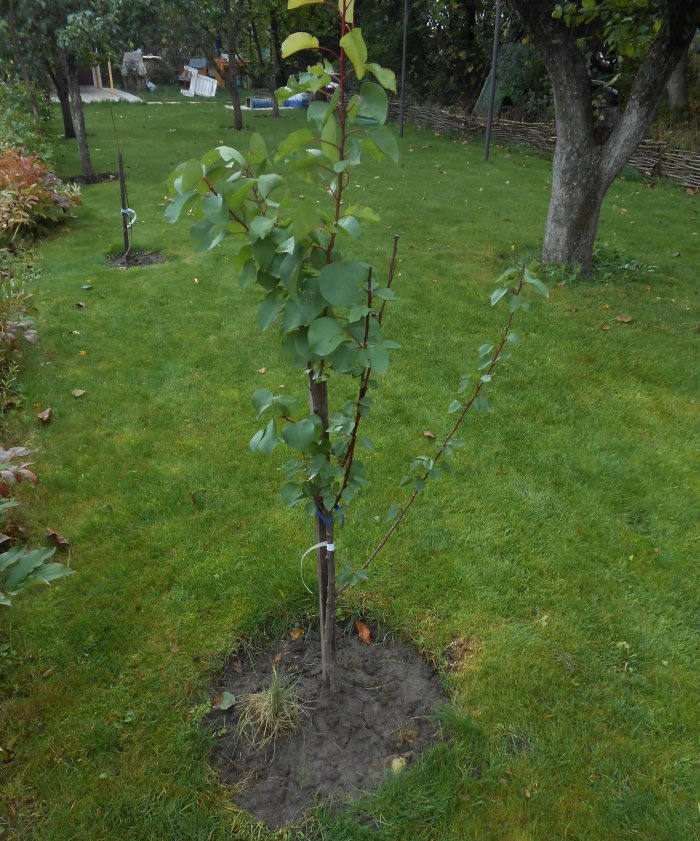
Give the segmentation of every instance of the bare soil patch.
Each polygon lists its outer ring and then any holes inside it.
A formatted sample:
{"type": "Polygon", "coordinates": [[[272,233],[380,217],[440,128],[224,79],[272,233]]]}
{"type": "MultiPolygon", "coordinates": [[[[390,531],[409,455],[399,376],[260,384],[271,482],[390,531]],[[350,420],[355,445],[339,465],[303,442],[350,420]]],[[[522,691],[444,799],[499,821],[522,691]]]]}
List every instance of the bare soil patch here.
{"type": "Polygon", "coordinates": [[[109,258],[108,262],[111,267],[125,269],[145,266],[167,262],[167,257],[156,251],[131,251],[127,259],[122,255],[114,256],[109,258]]]}
{"type": "Polygon", "coordinates": [[[272,829],[299,821],[308,809],[323,800],[342,801],[378,787],[387,774],[401,773],[421,752],[439,739],[439,728],[432,715],[449,700],[434,669],[410,646],[382,638],[380,629],[371,626],[372,642],[366,645],[354,633],[338,627],[337,660],[342,687],[333,695],[321,688],[320,645],[318,631],[291,632],[252,659],[240,654],[231,659],[213,689],[215,702],[229,692],[236,700],[228,710],[214,709],[207,717],[207,724],[217,736],[212,760],[223,782],[233,787],[235,803],[272,829]],[[246,696],[271,686],[275,670],[288,685],[292,684],[303,707],[297,732],[264,746],[252,744],[238,724],[246,696]]]}

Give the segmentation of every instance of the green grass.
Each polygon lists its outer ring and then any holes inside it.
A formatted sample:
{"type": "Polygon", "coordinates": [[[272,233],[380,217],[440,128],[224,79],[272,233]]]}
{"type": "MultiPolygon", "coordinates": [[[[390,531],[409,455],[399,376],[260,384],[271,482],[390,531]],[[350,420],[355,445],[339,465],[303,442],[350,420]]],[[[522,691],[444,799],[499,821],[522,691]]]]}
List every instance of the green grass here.
{"type": "MultiPolygon", "coordinates": [[[[434,484],[343,609],[378,617],[438,660],[454,638],[473,638],[475,651],[461,670],[445,676],[459,713],[448,723],[455,736],[405,775],[338,818],[320,812],[310,832],[332,839],[540,841],[544,839],[683,841],[697,836],[697,597],[693,577],[697,538],[697,319],[698,207],[695,196],[633,177],[613,184],[600,221],[600,273],[589,283],[551,283],[551,297],[520,322],[521,345],[494,387],[494,413],[471,418],[453,476],[434,484]]],[[[22,405],[11,420],[15,438],[39,448],[34,462],[42,484],[24,497],[25,525],[36,541],[49,526],[70,539],[75,576],[19,598],[0,617],[2,686],[0,745],[13,748],[16,758],[0,770],[6,837],[47,841],[257,839],[269,836],[234,809],[208,766],[209,739],[199,726],[209,686],[229,651],[316,609],[299,578],[299,556],[313,542],[310,521],[278,503],[280,456],[255,458],[246,445],[256,427],[249,394],[262,385],[303,394],[303,379],[283,363],[271,335],[258,334],[255,290],[239,291],[222,248],[204,256],[191,253],[185,228],[163,222],[164,181],[175,164],[223,142],[249,142],[228,129],[230,114],[219,100],[171,107],[90,105],[86,118],[97,171],[115,171],[117,139],[127,166],[130,205],[138,212],[133,247],[162,250],[170,262],[128,271],[107,268],[104,256],[121,245],[118,184],[104,183],[84,189],[84,207],[68,229],[41,246],[41,275],[34,283],[43,342],[24,362],[22,405]],[[52,425],[36,427],[37,406],[54,409],[52,425]]],[[[369,430],[378,450],[367,462],[373,493],[357,502],[337,540],[339,551],[361,562],[383,532],[374,517],[401,496],[397,485],[409,459],[427,448],[422,432],[448,429],[447,407],[479,344],[494,337],[504,314],[487,306],[496,278],[512,259],[539,249],[548,199],[549,163],[526,152],[496,148],[484,165],[479,143],[467,144],[407,129],[400,167],[369,165],[355,191],[382,215],[379,225],[365,227],[364,252],[386,265],[392,233],[401,234],[398,299],[387,315],[389,331],[402,345],[377,401],[369,430]]],[[[277,122],[254,112],[245,121],[274,142],[304,119],[295,113],[277,122]]],[[[58,167],[63,176],[78,172],[74,147],[64,141],[58,167]]]]}

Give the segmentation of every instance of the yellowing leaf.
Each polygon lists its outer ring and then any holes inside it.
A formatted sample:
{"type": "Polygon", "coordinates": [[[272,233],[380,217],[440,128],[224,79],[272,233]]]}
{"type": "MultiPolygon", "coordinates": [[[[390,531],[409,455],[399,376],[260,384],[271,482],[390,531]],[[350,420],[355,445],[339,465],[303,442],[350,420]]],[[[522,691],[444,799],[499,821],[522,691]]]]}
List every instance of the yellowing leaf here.
{"type": "Polygon", "coordinates": [[[366,71],[366,63],[368,55],[366,45],[362,36],[360,28],[353,28],[342,37],[339,43],[351,61],[358,79],[362,79],[366,71]]]}
{"type": "Polygon", "coordinates": [[[361,641],[369,645],[371,640],[371,633],[369,628],[363,621],[359,619],[355,621],[355,628],[361,641]]]}
{"type": "Polygon", "coordinates": [[[304,632],[303,628],[296,628],[290,631],[290,638],[294,641],[298,640],[299,638],[303,636],[304,632]]]}
{"type": "Polygon", "coordinates": [[[353,24],[354,22],[354,4],[355,0],[338,0],[338,7],[341,15],[346,23],[353,24]]]}
{"type": "Polygon", "coordinates": [[[321,4],[324,0],[288,0],[287,8],[290,10],[306,5],[317,4],[321,4]]]}
{"type": "Polygon", "coordinates": [[[306,49],[315,49],[319,47],[319,39],[307,32],[295,32],[288,36],[282,44],[281,53],[282,57],[286,58],[299,51],[306,49]]]}

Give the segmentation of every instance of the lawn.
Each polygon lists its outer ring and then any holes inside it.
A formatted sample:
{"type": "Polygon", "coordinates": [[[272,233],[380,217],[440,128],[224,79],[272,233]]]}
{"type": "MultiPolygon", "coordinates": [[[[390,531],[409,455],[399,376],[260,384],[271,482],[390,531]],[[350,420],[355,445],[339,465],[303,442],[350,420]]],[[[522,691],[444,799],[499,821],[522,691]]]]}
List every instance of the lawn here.
{"type": "MultiPolygon", "coordinates": [[[[697,196],[631,175],[614,183],[602,211],[598,268],[591,282],[550,275],[551,295],[518,323],[521,344],[495,383],[492,412],[471,417],[453,473],[432,486],[373,567],[368,581],[342,598],[342,613],[380,619],[398,636],[411,641],[439,667],[454,703],[444,743],[379,792],[339,815],[317,814],[314,831],[322,838],[481,841],[687,841],[698,833],[697,526],[697,271],[700,255],[697,196]],[[467,656],[451,671],[444,652],[456,639],[467,656]]],[[[263,839],[271,836],[236,809],[207,763],[212,741],[202,726],[212,681],[231,651],[312,619],[316,602],[300,582],[299,557],[313,541],[311,520],[278,502],[280,456],[253,456],[247,444],[256,427],[250,394],[262,386],[303,395],[304,379],[285,365],[272,337],[257,330],[257,291],[239,289],[223,247],[205,255],[192,253],[185,225],[170,226],[163,220],[167,175],[177,163],[219,144],[248,143],[252,128],[273,143],[304,121],[296,112],[277,122],[253,112],[237,138],[220,95],[215,101],[88,107],[87,122],[96,170],[115,171],[117,143],[124,153],[130,205],[138,213],[133,247],[162,252],[168,262],[126,271],[108,267],[105,256],[121,246],[119,190],[115,181],[83,188],[84,206],[67,230],[42,243],[34,289],[42,342],[23,362],[21,405],[9,419],[8,435],[33,447],[40,486],[23,494],[24,526],[36,543],[50,527],[69,539],[74,576],[21,596],[0,615],[0,742],[10,760],[1,769],[4,838],[56,841],[263,839]],[[40,427],[34,415],[50,405],[54,420],[40,427]]],[[[514,260],[538,254],[549,195],[550,163],[523,150],[494,148],[486,165],[479,145],[408,129],[401,143],[401,166],[368,164],[355,190],[382,218],[365,228],[364,253],[386,265],[394,232],[400,234],[398,300],[387,313],[388,333],[401,343],[369,424],[377,451],[366,459],[372,490],[356,504],[337,540],[339,551],[361,563],[381,537],[385,507],[403,498],[399,482],[411,457],[426,450],[425,431],[446,432],[459,376],[474,367],[477,346],[495,338],[504,315],[488,303],[498,277],[514,260]]],[[[74,146],[63,141],[58,168],[63,177],[79,172],[74,146]]]]}

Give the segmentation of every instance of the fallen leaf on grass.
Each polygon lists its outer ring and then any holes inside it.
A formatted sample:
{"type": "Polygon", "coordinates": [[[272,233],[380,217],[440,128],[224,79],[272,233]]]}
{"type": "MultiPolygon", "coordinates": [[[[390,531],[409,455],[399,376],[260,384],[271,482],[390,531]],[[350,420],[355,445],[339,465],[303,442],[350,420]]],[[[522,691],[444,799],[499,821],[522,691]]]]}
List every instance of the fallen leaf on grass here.
{"type": "Polygon", "coordinates": [[[58,533],[54,530],[47,528],[46,533],[46,537],[49,542],[53,545],[60,548],[70,548],[70,544],[68,540],[63,536],[58,533]]]}
{"type": "Polygon", "coordinates": [[[78,309],[81,309],[86,307],[86,303],[82,301],[77,301],[75,305],[78,309]]]}
{"type": "Polygon", "coordinates": [[[371,640],[371,634],[370,630],[366,624],[359,619],[355,621],[355,628],[361,641],[369,645],[371,640]]]}
{"type": "Polygon", "coordinates": [[[632,323],[635,319],[631,316],[626,314],[621,314],[616,316],[616,321],[622,324],[628,324],[632,323]]]}
{"type": "Polygon", "coordinates": [[[82,389],[74,389],[71,393],[74,398],[78,399],[85,395],[86,391],[82,389]]]}
{"type": "Polygon", "coordinates": [[[52,414],[52,410],[49,406],[48,408],[38,413],[37,414],[37,419],[41,421],[41,422],[45,424],[50,422],[52,414]]]}
{"type": "Polygon", "coordinates": [[[264,367],[262,367],[258,369],[258,373],[261,374],[261,375],[266,373],[267,371],[268,370],[264,367]]]}
{"type": "Polygon", "coordinates": [[[55,666],[51,666],[42,673],[42,677],[43,679],[47,679],[52,676],[55,672],[57,667],[55,666]]]}
{"type": "Polygon", "coordinates": [[[215,694],[212,707],[225,711],[231,708],[236,703],[236,699],[234,695],[227,691],[220,691],[215,694]]]}
{"type": "Polygon", "coordinates": [[[435,435],[432,431],[428,430],[423,431],[423,436],[429,439],[435,439],[435,435]]]}
{"type": "Polygon", "coordinates": [[[86,290],[90,290],[93,288],[92,284],[87,283],[83,285],[82,284],[81,289],[86,290]]]}
{"type": "Polygon", "coordinates": [[[290,636],[293,641],[296,641],[304,635],[304,630],[301,628],[296,628],[290,631],[290,636]]]}

